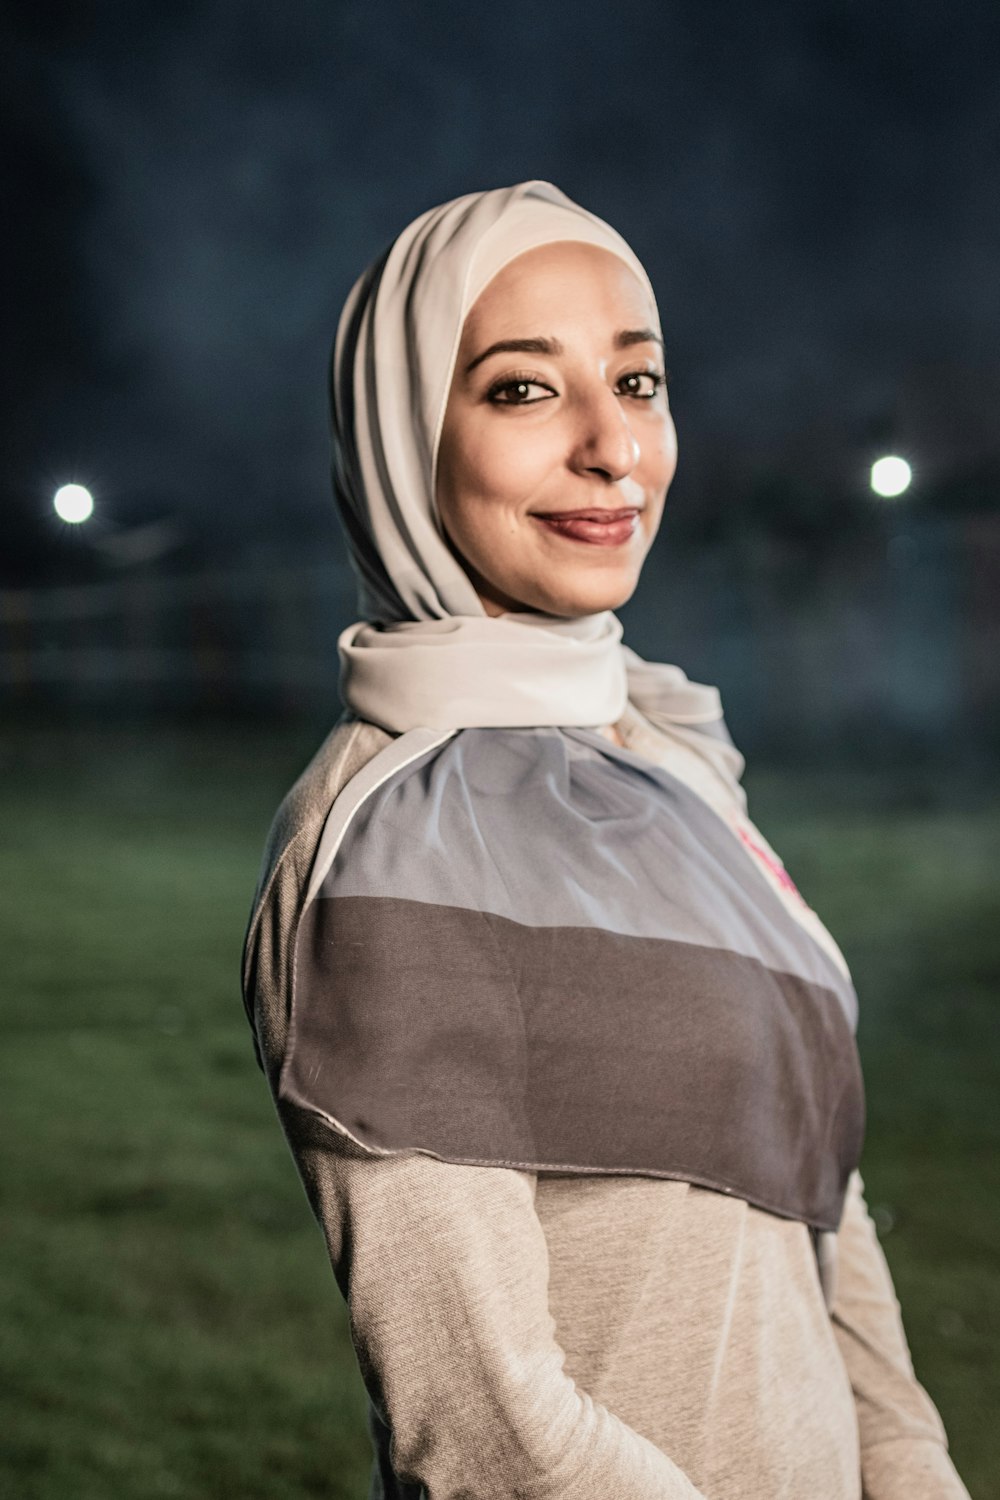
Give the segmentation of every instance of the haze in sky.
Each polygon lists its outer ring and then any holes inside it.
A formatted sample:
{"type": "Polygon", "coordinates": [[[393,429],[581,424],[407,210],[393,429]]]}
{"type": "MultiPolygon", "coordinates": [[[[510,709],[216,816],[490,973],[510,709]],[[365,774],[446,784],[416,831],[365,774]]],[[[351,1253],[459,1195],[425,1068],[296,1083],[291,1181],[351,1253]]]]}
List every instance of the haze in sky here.
{"type": "Polygon", "coordinates": [[[12,210],[3,250],[13,356],[5,365],[6,487],[23,505],[74,478],[130,523],[170,513],[227,553],[265,538],[331,536],[327,476],[326,363],[340,305],[353,279],[415,213],[463,191],[545,177],[622,230],[648,266],[662,306],[682,454],[677,493],[692,506],[764,466],[851,463],[874,432],[916,422],[930,464],[995,444],[1000,265],[1000,9],[989,0],[969,0],[958,10],[918,0],[674,4],[456,5],[447,0],[322,3],[22,4],[7,7],[3,41],[5,139],[12,210]]]}

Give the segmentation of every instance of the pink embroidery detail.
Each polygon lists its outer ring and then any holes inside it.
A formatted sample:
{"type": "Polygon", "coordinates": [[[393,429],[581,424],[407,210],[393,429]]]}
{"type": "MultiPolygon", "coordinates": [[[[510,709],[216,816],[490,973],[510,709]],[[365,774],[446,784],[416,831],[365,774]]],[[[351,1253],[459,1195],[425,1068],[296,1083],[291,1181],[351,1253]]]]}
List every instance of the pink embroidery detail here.
{"type": "Polygon", "coordinates": [[[794,882],[781,862],[773,855],[758,844],[743,826],[737,825],[736,830],[742,842],[769,870],[782,887],[797,897],[800,901],[804,900],[794,882]]]}

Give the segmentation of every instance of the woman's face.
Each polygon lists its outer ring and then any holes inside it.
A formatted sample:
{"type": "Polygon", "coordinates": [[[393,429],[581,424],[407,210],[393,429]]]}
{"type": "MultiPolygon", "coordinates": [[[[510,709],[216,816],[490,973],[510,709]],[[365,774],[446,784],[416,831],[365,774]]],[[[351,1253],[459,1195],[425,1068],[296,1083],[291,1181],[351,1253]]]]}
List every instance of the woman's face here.
{"type": "Polygon", "coordinates": [[[444,420],[437,461],[436,498],[444,531],[474,584],[488,615],[528,609],[570,618],[617,607],[631,596],[657,529],[676,464],[676,435],[668,404],[655,309],[646,290],[628,266],[609,251],[580,242],[559,242],[527,251],[509,263],[487,286],[466,317],[444,420]]]}

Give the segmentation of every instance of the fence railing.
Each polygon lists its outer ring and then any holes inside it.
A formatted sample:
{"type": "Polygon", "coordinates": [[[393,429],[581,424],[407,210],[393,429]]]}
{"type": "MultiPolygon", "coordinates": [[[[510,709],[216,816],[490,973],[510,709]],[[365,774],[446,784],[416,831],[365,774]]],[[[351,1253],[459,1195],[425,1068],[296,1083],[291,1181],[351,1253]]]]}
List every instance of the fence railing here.
{"type": "MultiPolygon", "coordinates": [[[[910,522],[891,537],[874,536],[803,559],[768,544],[653,552],[636,599],[623,609],[627,639],[644,655],[678,662],[694,678],[719,684],[734,735],[750,748],[863,747],[894,736],[936,749],[962,736],[997,745],[1000,726],[1000,516],[988,515],[952,521],[939,517],[910,522]]],[[[0,591],[0,705],[233,710],[336,715],[337,635],[355,615],[353,576],[346,565],[301,563],[268,568],[198,571],[178,577],[137,572],[85,586],[0,591]]]]}

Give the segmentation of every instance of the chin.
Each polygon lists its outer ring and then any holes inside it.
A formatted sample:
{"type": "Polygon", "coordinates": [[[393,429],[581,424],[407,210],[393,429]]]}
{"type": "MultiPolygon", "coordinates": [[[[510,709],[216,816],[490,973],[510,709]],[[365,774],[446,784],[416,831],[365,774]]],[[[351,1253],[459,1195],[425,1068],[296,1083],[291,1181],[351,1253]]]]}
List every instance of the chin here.
{"type": "Polygon", "coordinates": [[[547,588],[538,591],[530,607],[563,617],[577,617],[619,608],[630,599],[637,585],[638,577],[630,571],[627,576],[614,579],[599,579],[582,580],[559,589],[547,588]]]}

